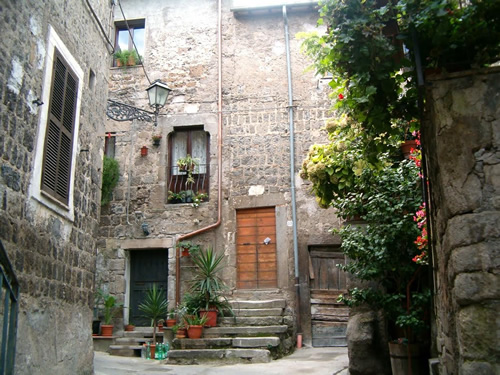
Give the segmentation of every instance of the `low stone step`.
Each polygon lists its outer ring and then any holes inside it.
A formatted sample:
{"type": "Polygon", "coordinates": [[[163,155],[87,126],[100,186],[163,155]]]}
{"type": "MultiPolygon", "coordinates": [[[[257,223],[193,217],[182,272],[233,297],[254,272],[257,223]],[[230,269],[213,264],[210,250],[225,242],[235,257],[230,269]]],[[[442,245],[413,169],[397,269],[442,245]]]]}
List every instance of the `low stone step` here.
{"type": "Polygon", "coordinates": [[[118,338],[115,340],[116,344],[122,345],[133,344],[138,345],[136,344],[142,343],[140,344],[145,343],[152,340],[152,338],[146,337],[120,337],[122,338],[118,338]]]}
{"type": "Polygon", "coordinates": [[[281,316],[283,312],[282,308],[258,308],[254,309],[234,309],[233,311],[236,316],[243,317],[248,317],[269,316],[281,316]]]}
{"type": "Polygon", "coordinates": [[[345,336],[335,337],[331,336],[333,337],[323,338],[313,338],[312,341],[312,346],[315,347],[347,347],[347,339],[345,336]]]}
{"type": "Polygon", "coordinates": [[[233,338],[229,337],[227,338],[212,338],[190,339],[175,339],[172,344],[174,349],[208,349],[237,348],[266,348],[275,347],[280,344],[280,339],[277,337],[237,337],[233,338]]]}
{"type": "Polygon", "coordinates": [[[225,327],[221,326],[217,327],[207,328],[204,331],[204,338],[230,337],[236,337],[269,336],[273,336],[281,334],[286,333],[288,327],[285,325],[272,325],[270,326],[229,326],[225,327]]]}
{"type": "Polygon", "coordinates": [[[188,339],[190,338],[182,339],[173,339],[172,345],[174,349],[212,349],[229,348],[232,346],[233,338],[219,338],[221,337],[213,338],[207,338],[205,337],[200,339],[188,339]]]}
{"type": "Polygon", "coordinates": [[[233,338],[232,343],[233,347],[248,348],[257,348],[261,347],[264,348],[277,347],[280,343],[280,338],[276,337],[248,337],[244,338],[233,338]]]}
{"type": "Polygon", "coordinates": [[[284,308],[286,304],[285,299],[275,299],[271,300],[265,300],[245,301],[233,300],[235,301],[230,301],[232,308],[236,310],[239,309],[254,309],[277,308],[284,308]]]}
{"type": "Polygon", "coordinates": [[[223,318],[218,319],[220,326],[231,326],[229,325],[238,326],[256,326],[279,325],[283,324],[283,316],[273,316],[245,317],[235,316],[237,317],[223,318]]]}
{"type": "Polygon", "coordinates": [[[167,363],[172,364],[192,364],[192,365],[216,362],[217,363],[221,363],[221,359],[224,364],[233,363],[267,363],[271,361],[271,358],[269,350],[263,349],[193,349],[189,350],[172,350],[168,352],[167,363]]]}
{"type": "Polygon", "coordinates": [[[142,345],[111,345],[109,348],[109,352],[111,355],[129,357],[140,356],[142,345]]]}

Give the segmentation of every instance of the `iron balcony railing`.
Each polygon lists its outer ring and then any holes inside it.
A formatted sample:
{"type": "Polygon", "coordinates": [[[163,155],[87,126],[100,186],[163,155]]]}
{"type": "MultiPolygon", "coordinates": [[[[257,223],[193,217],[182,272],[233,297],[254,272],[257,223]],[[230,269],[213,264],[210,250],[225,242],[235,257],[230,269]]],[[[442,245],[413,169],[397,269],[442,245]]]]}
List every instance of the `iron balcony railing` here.
{"type": "Polygon", "coordinates": [[[14,370],[18,311],[19,284],[16,277],[12,266],[9,260],[6,252],[0,240],[0,323],[2,328],[2,332],[0,344],[0,375],[12,374],[14,370]]]}
{"type": "Polygon", "coordinates": [[[208,198],[209,186],[209,179],[210,173],[209,168],[209,164],[200,164],[195,166],[192,173],[181,169],[177,165],[168,167],[168,194],[169,203],[177,203],[186,202],[181,197],[186,197],[195,196],[199,194],[207,194],[208,198]]]}

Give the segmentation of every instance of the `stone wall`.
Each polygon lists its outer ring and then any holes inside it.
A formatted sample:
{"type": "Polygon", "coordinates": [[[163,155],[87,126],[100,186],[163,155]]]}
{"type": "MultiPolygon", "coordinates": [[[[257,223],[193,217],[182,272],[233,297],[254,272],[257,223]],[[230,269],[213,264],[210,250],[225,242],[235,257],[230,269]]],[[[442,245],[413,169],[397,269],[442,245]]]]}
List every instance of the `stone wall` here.
{"type": "Polygon", "coordinates": [[[428,161],[431,192],[431,213],[435,294],[435,306],[437,337],[436,343],[440,361],[440,375],[498,374],[500,370],[498,342],[500,307],[500,253],[500,153],[499,149],[500,133],[500,68],[492,68],[484,71],[459,73],[430,80],[427,88],[428,98],[428,119],[423,130],[424,144],[428,161]]]}
{"type": "MultiPolygon", "coordinates": [[[[97,135],[103,134],[103,118],[108,87],[107,77],[110,60],[105,40],[85,2],[72,2],[53,0],[43,2],[22,0],[18,1],[2,1],[0,5],[0,17],[2,28],[0,63],[0,200],[0,238],[13,265],[20,283],[19,315],[15,374],[93,374],[93,357],[91,333],[96,237],[100,209],[99,205],[103,138],[97,135]],[[83,71],[81,105],[76,158],[73,166],[76,170],[73,193],[74,214],[70,219],[58,209],[49,208],[31,196],[29,187],[40,183],[33,180],[35,157],[37,147],[40,116],[49,103],[38,106],[33,101],[43,98],[45,69],[52,69],[52,56],[48,53],[49,24],[83,71]]],[[[108,3],[91,1],[100,20],[105,24],[109,15],[108,3]]]]}
{"type": "MultiPolygon", "coordinates": [[[[173,307],[175,292],[175,258],[172,246],[176,236],[202,228],[217,221],[218,123],[217,103],[218,95],[217,2],[207,0],[194,2],[173,1],[121,1],[127,19],[145,19],[146,31],[144,66],[151,80],[161,79],[173,89],[165,107],[161,111],[156,129],[149,123],[107,121],[106,131],[116,132],[116,156],[123,171],[111,205],[103,210],[99,251],[99,276],[103,285],[109,285],[112,292],[127,298],[127,251],[153,247],[154,241],[163,240],[170,255],[168,298],[173,307]],[[175,128],[202,124],[210,135],[210,200],[194,209],[190,204],[171,205],[167,201],[166,171],[168,156],[168,136],[175,128]],[[163,134],[160,147],[151,147],[152,132],[163,134]],[[149,235],[144,235],[140,226],[146,220],[151,230],[149,235]],[[144,144],[149,147],[148,157],[140,157],[140,149],[144,144]],[[124,266],[108,272],[116,263],[124,266]],[[133,238],[135,248],[127,247],[133,238]]],[[[236,210],[241,208],[275,206],[277,210],[279,273],[279,288],[266,294],[284,296],[290,301],[290,312],[294,309],[294,274],[291,211],[289,127],[287,72],[283,18],[281,10],[264,15],[244,17],[237,16],[230,9],[230,1],[223,1],[222,20],[222,169],[223,177],[222,224],[219,228],[193,238],[193,242],[214,246],[227,255],[228,266],[223,276],[236,294],[236,210]]],[[[308,310],[308,245],[330,243],[334,241],[328,230],[339,223],[332,211],[320,209],[309,191],[309,185],[297,176],[311,143],[326,142],[326,134],[320,130],[329,114],[328,83],[305,69],[310,63],[300,51],[300,41],[294,37],[297,32],[315,30],[318,15],[316,9],[298,12],[290,12],[289,19],[294,98],[295,134],[295,168],[302,295],[307,302],[303,307],[308,310]]],[[[141,66],[125,69],[111,68],[110,97],[122,102],[147,109],[145,88],[149,85],[141,66]]],[[[190,260],[181,259],[181,280],[189,280],[190,260]]],[[[305,329],[310,326],[309,313],[304,311],[305,329]]],[[[121,13],[115,10],[116,20],[122,19],[121,13]]]]}

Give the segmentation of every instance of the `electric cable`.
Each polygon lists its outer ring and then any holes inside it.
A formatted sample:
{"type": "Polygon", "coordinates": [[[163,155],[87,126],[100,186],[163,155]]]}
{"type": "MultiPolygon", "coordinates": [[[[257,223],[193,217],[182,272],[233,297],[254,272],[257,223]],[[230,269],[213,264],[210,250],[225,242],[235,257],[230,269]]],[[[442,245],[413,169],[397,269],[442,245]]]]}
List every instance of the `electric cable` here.
{"type": "MultiPolygon", "coordinates": [[[[117,0],[117,2],[121,12],[128,31],[133,44],[135,50],[138,56],[140,56],[139,52],[136,45],[131,31],[129,26],[128,21],[125,16],[121,3],[119,0],[117,0]]],[[[152,83],[145,69],[143,60],[141,65],[145,75],[150,85],[152,83]]]]}

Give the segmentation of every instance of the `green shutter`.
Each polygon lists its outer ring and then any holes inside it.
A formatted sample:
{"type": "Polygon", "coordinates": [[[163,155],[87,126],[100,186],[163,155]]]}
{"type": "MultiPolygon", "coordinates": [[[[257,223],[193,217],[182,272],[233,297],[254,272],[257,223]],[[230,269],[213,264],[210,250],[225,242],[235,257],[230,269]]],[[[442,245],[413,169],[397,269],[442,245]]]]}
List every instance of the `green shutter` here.
{"type": "Polygon", "coordinates": [[[54,59],[48,122],[45,138],[41,188],[45,192],[59,201],[67,205],[69,197],[69,190],[71,174],[71,167],[74,132],[78,85],[78,79],[61,55],[56,51],[54,55],[54,59]]]}

